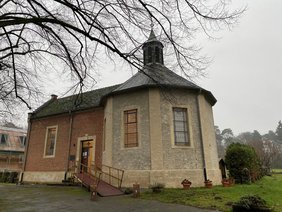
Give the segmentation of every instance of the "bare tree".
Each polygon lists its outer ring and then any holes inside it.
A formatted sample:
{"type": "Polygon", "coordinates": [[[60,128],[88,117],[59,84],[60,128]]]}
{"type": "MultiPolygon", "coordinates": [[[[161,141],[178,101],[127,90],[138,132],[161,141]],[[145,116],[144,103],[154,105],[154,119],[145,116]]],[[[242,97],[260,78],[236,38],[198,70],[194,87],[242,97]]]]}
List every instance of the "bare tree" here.
{"type": "Polygon", "coordinates": [[[212,1],[192,0],[158,0],[152,1],[146,0],[56,0],[1,0],[0,5],[0,51],[1,107],[9,105],[11,99],[18,98],[29,107],[33,104],[32,100],[39,94],[41,78],[47,70],[47,65],[59,64],[64,71],[68,71],[77,84],[77,88],[81,91],[84,85],[90,85],[95,81],[93,73],[95,63],[99,60],[104,52],[111,58],[117,56],[128,62],[131,66],[142,71],[141,54],[140,46],[144,40],[144,36],[149,34],[151,22],[155,24],[154,28],[161,34],[161,38],[165,45],[172,47],[167,54],[173,54],[177,65],[187,77],[191,77],[202,74],[207,64],[205,59],[197,54],[199,49],[191,45],[191,41],[197,32],[203,32],[208,36],[212,36],[211,32],[219,30],[223,27],[231,27],[238,19],[244,9],[230,11],[230,0],[216,0],[212,1]]]}

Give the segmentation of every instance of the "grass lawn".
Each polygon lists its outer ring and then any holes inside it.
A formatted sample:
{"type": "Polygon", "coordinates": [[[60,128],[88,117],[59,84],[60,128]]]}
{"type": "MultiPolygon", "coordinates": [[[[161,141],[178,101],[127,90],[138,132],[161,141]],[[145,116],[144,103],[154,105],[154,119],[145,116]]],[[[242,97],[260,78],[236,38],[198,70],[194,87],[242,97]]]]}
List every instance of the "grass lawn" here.
{"type": "Polygon", "coordinates": [[[275,173],[282,173],[282,169],[272,169],[272,172],[275,173]]]}
{"type": "Polygon", "coordinates": [[[265,199],[268,205],[274,209],[274,211],[282,211],[282,174],[275,174],[272,176],[267,176],[263,178],[259,181],[255,183],[248,185],[243,185],[237,184],[232,187],[215,186],[211,189],[203,188],[190,188],[189,190],[177,189],[165,189],[160,193],[153,193],[150,191],[142,192],[141,197],[145,199],[156,200],[163,202],[182,204],[204,208],[217,209],[221,211],[231,211],[231,207],[232,203],[238,201],[240,197],[248,194],[250,195],[254,195],[256,194],[265,199]]]}

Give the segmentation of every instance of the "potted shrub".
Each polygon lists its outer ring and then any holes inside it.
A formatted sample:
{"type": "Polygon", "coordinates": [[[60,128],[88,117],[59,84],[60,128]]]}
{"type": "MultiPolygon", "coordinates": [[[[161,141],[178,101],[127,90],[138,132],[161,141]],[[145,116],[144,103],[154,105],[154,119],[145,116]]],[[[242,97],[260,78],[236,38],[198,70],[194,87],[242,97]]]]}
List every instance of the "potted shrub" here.
{"type": "Polygon", "coordinates": [[[189,189],[192,183],[188,180],[186,179],[185,179],[180,183],[183,185],[183,189],[189,189]]]}
{"type": "Polygon", "coordinates": [[[266,201],[264,200],[260,197],[256,195],[249,195],[241,197],[239,201],[234,203],[232,206],[232,211],[235,212],[251,212],[249,211],[258,212],[270,212],[272,208],[268,208],[266,204],[266,201]]]}
{"type": "Polygon", "coordinates": [[[208,188],[212,188],[212,181],[208,179],[203,183],[205,183],[205,187],[208,188]]]}

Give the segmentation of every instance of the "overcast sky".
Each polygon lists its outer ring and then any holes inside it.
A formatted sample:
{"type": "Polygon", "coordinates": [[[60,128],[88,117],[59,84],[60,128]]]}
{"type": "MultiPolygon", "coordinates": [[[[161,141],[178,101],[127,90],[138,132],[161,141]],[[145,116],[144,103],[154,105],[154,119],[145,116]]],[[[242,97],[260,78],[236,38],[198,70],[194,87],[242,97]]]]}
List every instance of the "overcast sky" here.
{"type": "MultiPolygon", "coordinates": [[[[204,40],[199,44],[203,46],[203,52],[214,59],[207,71],[207,77],[197,81],[197,84],[212,92],[218,101],[214,108],[214,116],[215,124],[219,126],[222,131],[225,128],[231,128],[235,134],[246,131],[258,130],[262,134],[276,129],[278,121],[282,119],[282,37],[282,21],[281,17],[282,5],[282,1],[276,0],[234,0],[236,6],[248,5],[248,9],[240,20],[240,23],[231,31],[223,31],[220,35],[222,39],[215,41],[204,40]]],[[[100,73],[101,75],[96,88],[108,86],[126,81],[133,73],[125,69],[119,69],[111,67],[103,69],[100,73]]],[[[51,93],[62,94],[63,90],[55,88],[48,90],[51,93]]]]}
{"type": "Polygon", "coordinates": [[[241,19],[239,26],[232,31],[224,33],[223,38],[218,42],[209,42],[206,47],[208,54],[215,59],[208,70],[209,78],[203,80],[200,84],[204,87],[212,91],[218,100],[214,108],[214,114],[215,124],[219,125],[221,129],[229,127],[236,133],[247,131],[259,130],[262,133],[266,133],[270,129],[275,130],[277,126],[278,121],[282,119],[282,21],[281,17],[282,5],[282,1],[276,0],[248,0],[248,10],[241,19]]]}
{"type": "MultiPolygon", "coordinates": [[[[198,84],[208,90],[212,91],[218,101],[214,108],[214,117],[215,123],[220,129],[231,128],[235,134],[246,131],[250,131],[257,130],[262,133],[266,133],[269,130],[275,130],[277,125],[278,121],[282,119],[282,23],[281,15],[282,7],[282,1],[276,0],[236,0],[236,6],[243,4],[248,5],[248,9],[240,20],[240,23],[231,31],[226,30],[221,33],[221,39],[217,41],[207,41],[202,44],[204,52],[214,59],[207,71],[208,77],[197,81],[198,84]]],[[[102,73],[98,86],[101,87],[123,82],[131,76],[131,72],[124,70],[115,70],[113,69],[102,73]]]]}

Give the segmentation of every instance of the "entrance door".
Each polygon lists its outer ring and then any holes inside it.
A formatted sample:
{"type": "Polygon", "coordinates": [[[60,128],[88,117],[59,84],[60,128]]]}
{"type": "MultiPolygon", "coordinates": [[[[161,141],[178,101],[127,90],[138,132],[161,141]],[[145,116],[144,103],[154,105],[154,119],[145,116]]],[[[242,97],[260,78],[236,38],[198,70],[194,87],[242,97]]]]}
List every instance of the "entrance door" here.
{"type": "Polygon", "coordinates": [[[81,158],[81,170],[85,172],[90,172],[91,168],[91,164],[92,166],[94,162],[94,149],[93,140],[90,140],[86,141],[82,141],[81,158]]]}

